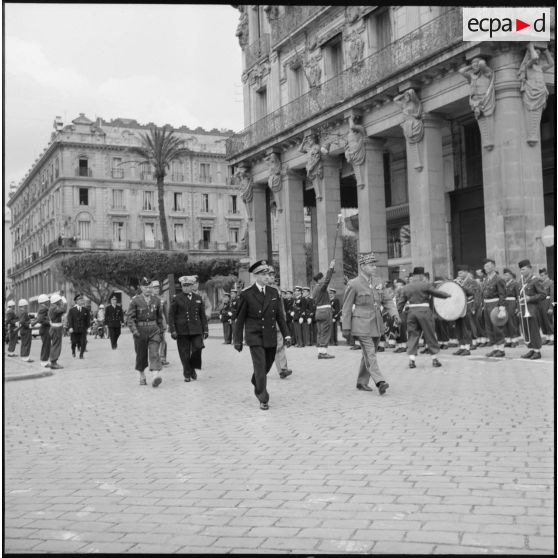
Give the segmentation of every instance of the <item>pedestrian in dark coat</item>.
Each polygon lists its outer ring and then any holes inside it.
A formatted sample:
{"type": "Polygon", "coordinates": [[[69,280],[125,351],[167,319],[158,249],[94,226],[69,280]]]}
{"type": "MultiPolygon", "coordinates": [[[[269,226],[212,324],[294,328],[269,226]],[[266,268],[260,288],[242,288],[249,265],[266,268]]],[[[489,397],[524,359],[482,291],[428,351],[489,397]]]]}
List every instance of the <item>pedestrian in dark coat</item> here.
{"type": "Polygon", "coordinates": [[[252,265],[248,270],[255,275],[256,283],[241,292],[237,316],[233,334],[235,349],[240,352],[243,347],[243,339],[250,349],[254,371],[251,380],[254,387],[254,392],[260,403],[260,409],[268,410],[269,395],[267,391],[267,375],[274,362],[277,345],[277,327],[279,327],[286,346],[290,347],[291,339],[281,307],[281,300],[276,289],[266,286],[267,281],[265,277],[270,271],[266,260],[261,260],[252,265]]]}
{"type": "Polygon", "coordinates": [[[75,305],[69,310],[67,324],[69,332],[71,336],[71,344],[72,356],[76,357],[76,346],[79,350],[79,358],[83,360],[87,341],[87,331],[91,324],[91,313],[89,309],[83,305],[84,301],[82,295],[78,293],[74,298],[75,305]]]}
{"type": "Polygon", "coordinates": [[[205,347],[203,342],[208,336],[208,325],[204,302],[201,296],[193,292],[196,279],[192,276],[184,276],[179,278],[182,289],[182,293],[177,293],[170,305],[169,314],[169,330],[172,338],[176,340],[179,354],[183,367],[184,382],[189,382],[197,379],[196,369],[201,369],[201,351],[205,347]]]}
{"type": "Polygon", "coordinates": [[[109,297],[110,304],[106,307],[105,314],[105,323],[108,328],[108,332],[111,343],[111,346],[113,350],[117,349],[117,345],[118,339],[121,333],[121,327],[124,322],[124,313],[122,307],[117,304],[117,298],[114,293],[109,297]]]}

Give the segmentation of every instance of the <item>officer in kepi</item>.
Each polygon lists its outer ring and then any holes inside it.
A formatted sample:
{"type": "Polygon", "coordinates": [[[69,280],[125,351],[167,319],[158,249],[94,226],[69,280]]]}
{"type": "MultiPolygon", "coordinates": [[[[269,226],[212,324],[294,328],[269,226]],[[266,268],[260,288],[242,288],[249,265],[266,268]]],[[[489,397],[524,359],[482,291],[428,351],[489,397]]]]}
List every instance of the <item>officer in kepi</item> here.
{"type": "Polygon", "coordinates": [[[127,314],[127,324],[133,334],[136,357],[135,369],[140,373],[140,385],[147,385],[144,370],[148,365],[152,374],[152,386],[157,387],[162,381],[160,374],[162,367],[159,351],[160,347],[161,335],[163,328],[163,312],[160,299],[153,295],[151,281],[144,277],[140,283],[141,293],[133,297],[130,303],[127,314]]]}
{"type": "Polygon", "coordinates": [[[277,345],[277,326],[283,336],[285,345],[289,348],[291,340],[283,313],[280,308],[282,302],[276,289],[267,285],[270,268],[265,260],[260,260],[252,265],[248,270],[255,275],[255,283],[241,292],[233,336],[235,349],[240,352],[243,348],[243,340],[249,346],[254,370],[251,381],[254,386],[254,392],[260,403],[260,409],[265,410],[269,409],[269,394],[267,390],[267,375],[274,362],[277,345]]]}

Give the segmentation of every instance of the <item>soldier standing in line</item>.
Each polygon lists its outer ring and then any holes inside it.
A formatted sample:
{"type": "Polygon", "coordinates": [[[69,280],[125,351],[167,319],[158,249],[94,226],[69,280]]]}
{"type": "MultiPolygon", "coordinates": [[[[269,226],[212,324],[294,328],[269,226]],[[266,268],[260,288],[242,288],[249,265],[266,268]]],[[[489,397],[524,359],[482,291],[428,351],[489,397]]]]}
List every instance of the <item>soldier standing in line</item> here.
{"type": "Polygon", "coordinates": [[[117,297],[113,292],[109,298],[109,304],[106,309],[106,321],[108,329],[108,333],[111,343],[111,347],[113,350],[117,349],[117,342],[121,332],[121,327],[124,322],[124,314],[121,306],[117,304],[117,297]]]}
{"type": "Polygon", "coordinates": [[[314,278],[317,284],[312,295],[312,300],[315,312],[317,335],[316,344],[318,348],[318,359],[330,359],[335,357],[327,352],[328,347],[331,334],[332,316],[331,306],[327,290],[333,274],[335,265],[335,259],[332,259],[325,278],[321,272],[317,274],[314,278]]]}
{"type": "Polygon", "coordinates": [[[285,289],[285,294],[283,299],[284,311],[285,309],[287,327],[288,327],[290,335],[294,342],[295,338],[294,329],[294,324],[292,312],[293,304],[294,301],[293,296],[293,289],[285,289]]]}
{"type": "Polygon", "coordinates": [[[239,300],[238,295],[238,291],[235,287],[230,290],[230,311],[232,312],[231,321],[231,326],[233,330],[234,328],[234,323],[236,319],[236,316],[238,305],[239,300]]]}
{"type": "Polygon", "coordinates": [[[195,276],[181,276],[179,280],[183,292],[176,293],[169,310],[169,330],[172,338],[176,340],[179,354],[183,369],[184,382],[197,380],[196,368],[201,369],[201,352],[204,347],[203,340],[208,338],[208,325],[204,302],[201,296],[194,292],[195,276]]]}
{"type": "MultiPolygon", "coordinates": [[[[283,336],[280,330],[277,330],[277,348],[274,362],[278,373],[282,380],[292,374],[292,370],[288,367],[288,363],[286,355],[286,350],[283,336]]],[[[263,276],[267,281],[267,286],[277,289],[279,291],[276,281],[275,271],[273,267],[269,265],[269,274],[263,276]]],[[[281,294],[279,295],[281,303],[278,310],[282,313],[286,324],[286,314],[281,294]]],[[[282,290],[281,293],[286,292],[282,290]]]]}
{"type": "Polygon", "coordinates": [[[464,291],[466,298],[466,308],[465,315],[455,320],[455,329],[457,336],[459,347],[457,351],[453,352],[453,355],[462,356],[470,356],[470,351],[472,343],[472,329],[473,315],[471,314],[474,291],[472,285],[475,281],[470,275],[468,266],[460,263],[457,267],[457,277],[455,281],[464,291]]]}
{"type": "Polygon", "coordinates": [[[43,367],[50,367],[49,359],[51,346],[50,331],[50,322],[48,314],[50,303],[49,297],[42,293],[38,298],[39,307],[38,309],[37,316],[31,325],[39,324],[39,333],[42,342],[40,356],[40,365],[43,367]]]}
{"type": "Polygon", "coordinates": [[[223,292],[223,301],[221,307],[219,311],[219,318],[223,326],[223,330],[224,344],[232,344],[232,316],[233,314],[230,308],[231,303],[230,300],[230,294],[227,292],[223,292]]]}
{"type": "Polygon", "coordinates": [[[440,351],[440,347],[436,338],[433,314],[430,305],[431,297],[447,298],[452,296],[445,292],[437,290],[431,284],[426,281],[423,267],[415,267],[409,283],[401,289],[401,295],[403,302],[408,302],[409,310],[407,321],[407,330],[408,340],[407,353],[409,357],[409,368],[417,368],[415,363],[419,340],[421,332],[432,356],[432,366],[441,367],[440,363],[436,356],[440,351]]]}
{"type": "Polygon", "coordinates": [[[82,295],[78,293],[74,298],[75,306],[72,307],[68,313],[68,318],[67,322],[68,330],[71,336],[71,346],[72,356],[75,357],[76,353],[76,347],[80,350],[79,358],[83,360],[87,342],[87,331],[91,324],[91,314],[88,308],[82,305],[84,301],[82,295]]]}
{"type": "Polygon", "coordinates": [[[555,296],[555,285],[553,280],[549,278],[546,268],[541,268],[539,271],[539,276],[541,280],[541,283],[546,293],[546,299],[539,305],[540,311],[540,321],[542,332],[546,338],[543,344],[554,345],[554,308],[553,304],[555,296]]]}
{"type": "Polygon", "coordinates": [[[522,278],[522,285],[520,292],[519,306],[521,311],[521,315],[523,331],[528,337],[526,341],[529,351],[520,357],[524,359],[537,360],[541,358],[542,338],[541,340],[539,319],[541,302],[546,299],[546,293],[539,277],[534,274],[529,259],[519,261],[518,265],[522,278]],[[530,317],[525,317],[525,307],[527,307],[530,317]]]}
{"type": "Polygon", "coordinates": [[[399,330],[399,334],[396,339],[396,347],[393,353],[402,353],[406,352],[407,340],[407,326],[408,306],[402,298],[401,293],[402,289],[406,284],[405,280],[401,278],[396,278],[394,281],[394,286],[395,290],[394,295],[394,300],[400,317],[399,330]]]}
{"type": "Polygon", "coordinates": [[[504,326],[505,343],[504,348],[513,348],[518,346],[518,341],[520,337],[518,313],[518,302],[520,290],[520,286],[513,271],[508,268],[503,268],[503,278],[505,282],[506,295],[505,304],[508,316],[508,320],[504,326]]]}
{"type": "Polygon", "coordinates": [[[48,315],[50,322],[50,328],[49,332],[51,340],[50,356],[50,369],[62,369],[63,367],[57,362],[61,352],[63,332],[63,326],[62,319],[67,310],[67,306],[66,299],[55,292],[50,298],[50,306],[48,311],[48,315]]]}
{"type": "Polygon", "coordinates": [[[31,319],[28,312],[28,301],[25,299],[20,299],[18,303],[18,310],[19,332],[21,344],[20,347],[20,357],[25,362],[34,362],[30,357],[31,344],[32,340],[32,335],[30,325],[31,319]]]}
{"type": "Polygon", "coordinates": [[[336,289],[332,288],[328,289],[329,298],[332,314],[332,323],[330,340],[330,344],[337,346],[338,344],[338,325],[340,321],[341,315],[341,307],[339,298],[336,295],[336,289]]]}
{"type": "Polygon", "coordinates": [[[149,366],[152,376],[152,386],[157,387],[162,381],[160,374],[162,367],[160,359],[159,348],[163,323],[163,314],[160,299],[153,295],[151,281],[144,277],[140,283],[141,293],[133,297],[130,303],[127,314],[127,324],[133,334],[136,357],[135,368],[140,374],[140,385],[147,385],[144,369],[149,366]]]}
{"type": "Polygon", "coordinates": [[[474,278],[478,286],[476,297],[476,303],[475,324],[477,331],[477,343],[474,344],[472,348],[489,346],[490,343],[487,337],[487,327],[485,323],[483,309],[483,298],[482,291],[484,283],[486,280],[486,273],[482,267],[476,269],[475,272],[474,278]]]}
{"type": "Polygon", "coordinates": [[[498,307],[498,319],[503,319],[506,313],[505,305],[506,291],[504,280],[497,274],[494,260],[487,258],[484,261],[484,269],[487,276],[482,286],[484,323],[491,343],[495,346],[495,349],[486,354],[487,357],[498,357],[500,358],[505,356],[504,346],[505,338],[502,327],[495,324],[490,317],[491,312],[494,308],[498,307]]]}
{"type": "Polygon", "coordinates": [[[296,347],[300,348],[305,346],[303,331],[304,314],[306,306],[305,298],[302,295],[302,287],[298,286],[294,286],[294,297],[291,312],[291,314],[293,321],[295,335],[294,339],[296,340],[296,347]]]}
{"type": "Polygon", "coordinates": [[[168,326],[168,306],[166,298],[160,294],[161,290],[160,283],[157,279],[152,282],[152,286],[154,295],[160,299],[163,315],[163,326],[161,334],[161,340],[159,352],[160,352],[161,363],[163,366],[167,366],[170,364],[167,360],[167,343],[165,337],[165,332],[168,326]]]}
{"type": "Polygon", "coordinates": [[[250,349],[254,372],[251,379],[254,388],[254,392],[260,403],[260,410],[268,410],[269,394],[267,390],[267,374],[274,363],[277,345],[277,327],[279,327],[286,346],[290,346],[291,340],[281,308],[282,304],[276,290],[266,286],[269,280],[265,276],[270,272],[266,260],[260,260],[249,267],[249,272],[254,274],[256,280],[254,284],[242,291],[234,331],[234,346],[237,351],[241,352],[243,348],[243,338],[250,349]]]}
{"type": "Polygon", "coordinates": [[[8,343],[7,356],[12,357],[16,357],[16,351],[15,351],[18,339],[18,331],[17,326],[18,318],[15,310],[16,304],[12,299],[7,302],[7,307],[5,324],[8,329],[8,343]]]}
{"type": "Polygon", "coordinates": [[[302,330],[304,342],[304,346],[311,346],[314,344],[313,325],[315,306],[310,294],[310,287],[302,287],[302,294],[305,304],[303,317],[302,330]]]}

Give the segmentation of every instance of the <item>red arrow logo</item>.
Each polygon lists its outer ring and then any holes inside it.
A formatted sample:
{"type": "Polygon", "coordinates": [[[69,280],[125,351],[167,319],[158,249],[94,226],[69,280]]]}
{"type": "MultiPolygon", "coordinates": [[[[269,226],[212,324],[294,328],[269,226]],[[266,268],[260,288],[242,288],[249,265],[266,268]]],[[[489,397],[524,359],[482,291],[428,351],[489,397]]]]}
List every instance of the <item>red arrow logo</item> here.
{"type": "Polygon", "coordinates": [[[530,26],[531,25],[521,20],[516,18],[516,31],[520,31],[530,26]]]}

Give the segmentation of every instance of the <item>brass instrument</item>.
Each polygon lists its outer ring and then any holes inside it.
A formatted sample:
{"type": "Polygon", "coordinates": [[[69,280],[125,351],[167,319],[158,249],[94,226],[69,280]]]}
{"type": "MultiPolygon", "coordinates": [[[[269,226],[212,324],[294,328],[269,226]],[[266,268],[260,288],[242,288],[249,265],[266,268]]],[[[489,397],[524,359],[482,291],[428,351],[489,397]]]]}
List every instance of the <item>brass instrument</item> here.
{"type": "Polygon", "coordinates": [[[520,328],[522,336],[526,344],[530,344],[531,339],[529,322],[528,318],[532,316],[531,315],[528,308],[525,291],[526,287],[526,284],[524,280],[523,275],[520,275],[522,288],[520,290],[518,304],[519,302],[520,320],[520,328]],[[524,319],[526,324],[524,327],[524,319]]]}

